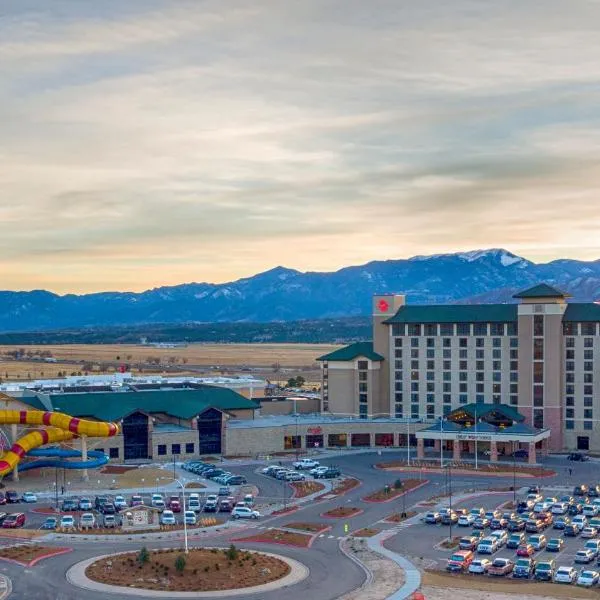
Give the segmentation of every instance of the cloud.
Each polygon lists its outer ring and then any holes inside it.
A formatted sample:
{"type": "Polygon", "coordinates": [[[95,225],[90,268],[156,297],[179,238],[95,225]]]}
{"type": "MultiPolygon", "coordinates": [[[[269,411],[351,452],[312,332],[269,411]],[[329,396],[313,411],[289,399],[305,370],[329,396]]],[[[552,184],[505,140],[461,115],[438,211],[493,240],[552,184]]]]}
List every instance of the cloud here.
{"type": "Polygon", "coordinates": [[[368,260],[499,245],[538,259],[566,256],[598,257],[596,202],[598,187],[600,45],[596,42],[600,4],[583,0],[508,2],[461,0],[400,3],[389,0],[307,0],[301,3],[219,1],[84,2],[28,0],[10,7],[0,31],[0,189],[0,266],[5,286],[75,291],[124,287],[138,289],[189,280],[228,280],[282,263],[301,269],[331,269],[368,260]]]}

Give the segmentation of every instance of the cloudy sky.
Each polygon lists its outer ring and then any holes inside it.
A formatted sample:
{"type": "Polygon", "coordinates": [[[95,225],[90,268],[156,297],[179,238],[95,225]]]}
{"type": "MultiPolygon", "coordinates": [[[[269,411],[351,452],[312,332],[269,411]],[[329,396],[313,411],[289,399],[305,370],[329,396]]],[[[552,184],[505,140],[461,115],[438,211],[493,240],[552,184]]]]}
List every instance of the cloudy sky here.
{"type": "Polygon", "coordinates": [[[147,0],[0,0],[0,289],[47,288],[58,292],[139,289],[191,281],[228,281],[282,264],[303,270],[330,270],[371,260],[500,246],[538,262],[558,257],[600,259],[600,0],[147,0]]]}

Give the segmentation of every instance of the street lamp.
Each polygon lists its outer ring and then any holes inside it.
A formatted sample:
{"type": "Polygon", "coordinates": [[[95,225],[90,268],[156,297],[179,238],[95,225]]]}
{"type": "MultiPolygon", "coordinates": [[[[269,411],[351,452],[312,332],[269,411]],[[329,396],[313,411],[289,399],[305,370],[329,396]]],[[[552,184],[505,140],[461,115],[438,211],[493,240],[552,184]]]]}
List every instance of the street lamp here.
{"type": "Polygon", "coordinates": [[[179,485],[182,489],[182,499],[183,513],[184,535],[184,540],[185,554],[189,553],[188,547],[188,543],[187,526],[185,514],[186,510],[185,491],[185,483],[182,483],[179,479],[174,479],[174,482],[179,485]]]}
{"type": "Polygon", "coordinates": [[[513,508],[516,508],[516,465],[515,448],[515,444],[514,439],[512,443],[513,465],[513,508]]]}
{"type": "Polygon", "coordinates": [[[443,416],[440,416],[440,469],[444,468],[443,467],[443,438],[442,440],[443,432],[443,416]]]}
{"type": "Polygon", "coordinates": [[[448,471],[447,475],[448,477],[448,484],[449,506],[449,511],[450,515],[449,522],[449,541],[452,542],[452,485],[452,481],[451,476],[452,478],[451,469],[452,464],[450,461],[447,466],[448,471]]]}
{"type": "Polygon", "coordinates": [[[407,466],[410,466],[410,419],[407,419],[407,466]]]}

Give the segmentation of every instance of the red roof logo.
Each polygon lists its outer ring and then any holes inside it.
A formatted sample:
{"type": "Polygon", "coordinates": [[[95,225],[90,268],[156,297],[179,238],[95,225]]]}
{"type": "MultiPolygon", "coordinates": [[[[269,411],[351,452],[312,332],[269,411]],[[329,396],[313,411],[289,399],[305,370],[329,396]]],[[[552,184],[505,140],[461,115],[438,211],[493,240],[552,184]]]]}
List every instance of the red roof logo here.
{"type": "Polygon", "coordinates": [[[388,302],[386,300],[382,299],[377,303],[377,307],[380,312],[386,312],[388,311],[390,306],[388,302]]]}

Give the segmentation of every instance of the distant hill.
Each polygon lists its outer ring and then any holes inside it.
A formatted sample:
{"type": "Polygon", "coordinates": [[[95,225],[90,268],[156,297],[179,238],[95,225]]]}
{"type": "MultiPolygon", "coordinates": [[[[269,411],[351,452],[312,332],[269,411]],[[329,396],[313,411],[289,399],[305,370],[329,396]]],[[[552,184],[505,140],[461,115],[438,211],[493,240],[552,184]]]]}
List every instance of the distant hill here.
{"type": "Polygon", "coordinates": [[[414,257],[409,259],[370,262],[364,265],[347,267],[334,272],[302,272],[281,267],[225,284],[193,283],[157,288],[140,293],[124,292],[108,292],[80,295],[69,294],[62,296],[41,290],[26,292],[0,291],[0,332],[19,332],[147,324],[250,323],[270,323],[368,316],[370,309],[370,298],[373,293],[389,292],[406,293],[409,303],[510,302],[513,291],[544,281],[570,292],[574,300],[589,301],[600,297],[600,261],[557,260],[544,264],[536,264],[502,249],[491,249],[461,253],[414,257]]]}

